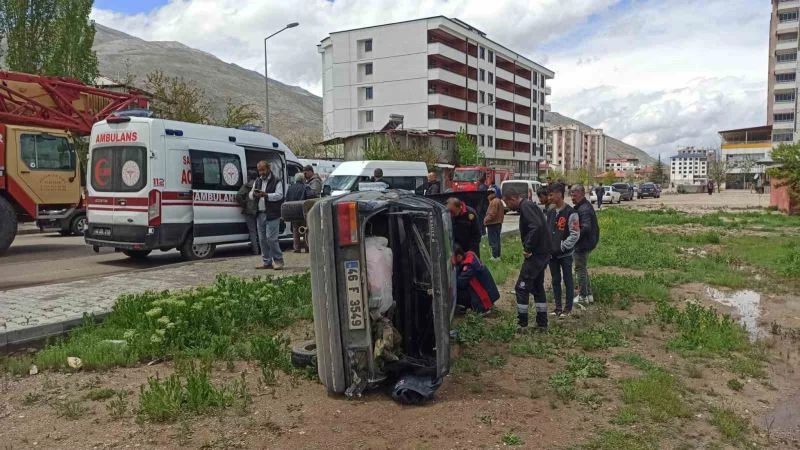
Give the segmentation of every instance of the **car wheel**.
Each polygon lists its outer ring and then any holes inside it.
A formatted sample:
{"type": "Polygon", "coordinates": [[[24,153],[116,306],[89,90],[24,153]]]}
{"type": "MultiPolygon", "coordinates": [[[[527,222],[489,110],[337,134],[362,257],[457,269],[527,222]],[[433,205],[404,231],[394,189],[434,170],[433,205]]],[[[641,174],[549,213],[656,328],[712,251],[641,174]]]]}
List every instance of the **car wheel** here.
{"type": "Polygon", "coordinates": [[[194,261],[207,259],[212,257],[215,251],[215,244],[194,244],[193,240],[193,236],[189,235],[180,248],[180,252],[182,257],[187,260],[194,261]]]}
{"type": "Polygon", "coordinates": [[[291,351],[291,362],[294,367],[298,368],[315,367],[317,360],[317,353],[315,341],[306,341],[293,347],[291,351]]]}
{"type": "Polygon", "coordinates": [[[88,227],[88,220],[85,214],[82,214],[73,219],[71,226],[71,230],[72,234],[79,236],[84,236],[85,233],[88,227]]]}
{"type": "Polygon", "coordinates": [[[123,254],[134,260],[143,260],[147,258],[151,252],[151,250],[123,250],[123,254]]]}

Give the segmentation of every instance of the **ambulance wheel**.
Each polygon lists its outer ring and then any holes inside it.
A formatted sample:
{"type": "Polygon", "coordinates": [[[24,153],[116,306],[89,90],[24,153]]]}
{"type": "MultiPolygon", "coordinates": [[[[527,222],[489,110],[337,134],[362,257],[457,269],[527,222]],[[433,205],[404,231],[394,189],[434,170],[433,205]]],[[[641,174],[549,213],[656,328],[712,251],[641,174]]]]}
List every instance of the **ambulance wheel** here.
{"type": "Polygon", "coordinates": [[[124,254],[130,258],[136,260],[142,260],[146,259],[151,252],[150,250],[123,250],[123,254],[124,254]]]}
{"type": "Polygon", "coordinates": [[[7,250],[16,237],[18,224],[16,212],[10,203],[0,196],[0,255],[7,250]]]}
{"type": "Polygon", "coordinates": [[[180,248],[180,252],[182,257],[187,260],[194,261],[207,259],[212,257],[215,251],[215,244],[193,244],[193,236],[188,236],[180,248]]]}
{"type": "Polygon", "coordinates": [[[291,353],[291,362],[294,367],[298,368],[315,367],[317,358],[316,344],[314,340],[303,342],[293,347],[291,353]]]}
{"type": "Polygon", "coordinates": [[[72,220],[71,227],[71,231],[73,235],[80,236],[84,236],[85,232],[88,227],[88,220],[85,214],[80,214],[72,220]]]}

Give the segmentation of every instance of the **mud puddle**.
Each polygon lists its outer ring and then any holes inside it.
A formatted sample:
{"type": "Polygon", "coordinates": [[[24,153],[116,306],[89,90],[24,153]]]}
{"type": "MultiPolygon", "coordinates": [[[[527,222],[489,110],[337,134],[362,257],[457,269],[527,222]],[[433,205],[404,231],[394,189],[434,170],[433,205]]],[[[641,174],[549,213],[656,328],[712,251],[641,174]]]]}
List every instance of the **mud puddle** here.
{"type": "Polygon", "coordinates": [[[761,295],[757,292],[749,290],[745,290],[729,292],[719,290],[712,287],[706,287],[705,292],[706,296],[719,304],[733,308],[739,316],[740,322],[744,325],[750,336],[751,340],[755,341],[764,331],[758,325],[758,320],[761,315],[761,295]]]}

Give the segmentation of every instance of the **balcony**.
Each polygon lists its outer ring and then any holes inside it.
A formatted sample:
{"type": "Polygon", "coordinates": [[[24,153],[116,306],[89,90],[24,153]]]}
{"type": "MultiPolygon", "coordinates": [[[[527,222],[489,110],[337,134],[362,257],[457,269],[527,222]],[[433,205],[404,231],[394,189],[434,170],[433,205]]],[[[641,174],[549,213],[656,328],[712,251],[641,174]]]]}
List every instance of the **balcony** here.
{"type": "Polygon", "coordinates": [[[794,112],[795,108],[795,101],[781,101],[774,103],[773,111],[777,113],[778,112],[794,112]]]}
{"type": "Polygon", "coordinates": [[[463,87],[467,84],[464,77],[447,70],[443,69],[436,68],[434,69],[429,69],[428,74],[429,80],[439,80],[455,85],[463,87]]]}
{"type": "Polygon", "coordinates": [[[777,8],[779,12],[783,12],[784,10],[793,9],[800,7],[800,0],[795,0],[783,1],[779,0],[777,8]]]}
{"type": "Polygon", "coordinates": [[[793,130],[794,128],[794,121],[777,121],[773,122],[773,130],[781,129],[788,130],[793,130]]]}
{"type": "Polygon", "coordinates": [[[468,100],[473,103],[478,102],[478,95],[477,91],[467,89],[462,85],[447,82],[443,80],[435,79],[430,79],[428,82],[428,91],[429,95],[434,94],[439,94],[457,99],[468,100]]]}
{"type": "Polygon", "coordinates": [[[781,71],[795,71],[797,68],[797,61],[787,61],[785,62],[776,62],[775,65],[775,70],[776,72],[781,71]]]}
{"type": "Polygon", "coordinates": [[[463,62],[466,56],[463,52],[445,44],[438,42],[428,43],[428,55],[442,55],[455,61],[463,62]]]}
{"type": "Polygon", "coordinates": [[[794,89],[798,86],[796,80],[792,80],[790,81],[776,81],[775,84],[775,89],[777,90],[794,89]]]}
{"type": "Polygon", "coordinates": [[[550,86],[546,86],[545,89],[545,93],[546,95],[550,95],[552,94],[552,90],[550,86]]]}
{"type": "Polygon", "coordinates": [[[777,26],[777,32],[797,31],[799,25],[797,20],[790,20],[783,22],[779,22],[777,26]]]}
{"type": "Polygon", "coordinates": [[[776,45],[776,50],[794,50],[798,48],[798,43],[796,39],[791,40],[779,41],[778,41],[776,45]]]}
{"type": "Polygon", "coordinates": [[[428,55],[428,69],[442,69],[464,77],[468,77],[477,81],[478,73],[477,69],[470,67],[463,63],[442,55],[434,54],[436,55],[428,55]]]}
{"type": "Polygon", "coordinates": [[[543,109],[546,111],[550,112],[551,110],[551,105],[550,103],[546,103],[543,105],[543,109]]]}

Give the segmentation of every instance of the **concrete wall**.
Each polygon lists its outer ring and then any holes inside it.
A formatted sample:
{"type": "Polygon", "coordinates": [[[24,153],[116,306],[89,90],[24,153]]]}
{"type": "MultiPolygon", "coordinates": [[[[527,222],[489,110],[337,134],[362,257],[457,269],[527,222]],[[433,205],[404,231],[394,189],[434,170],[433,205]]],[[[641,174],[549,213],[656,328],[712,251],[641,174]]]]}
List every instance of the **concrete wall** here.
{"type": "Polygon", "coordinates": [[[793,201],[790,195],[788,188],[779,186],[783,180],[772,179],[771,183],[770,198],[770,207],[775,207],[780,211],[789,214],[796,214],[800,213],[800,205],[797,201],[793,201]]]}

